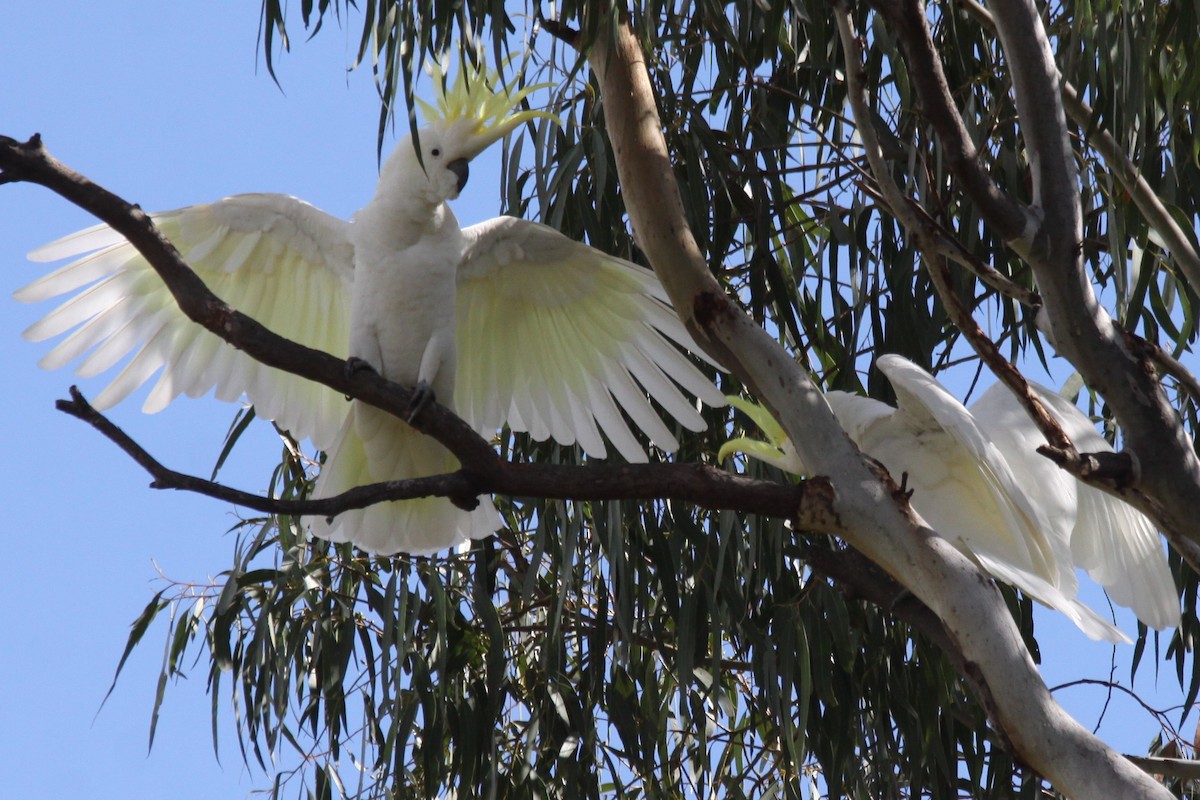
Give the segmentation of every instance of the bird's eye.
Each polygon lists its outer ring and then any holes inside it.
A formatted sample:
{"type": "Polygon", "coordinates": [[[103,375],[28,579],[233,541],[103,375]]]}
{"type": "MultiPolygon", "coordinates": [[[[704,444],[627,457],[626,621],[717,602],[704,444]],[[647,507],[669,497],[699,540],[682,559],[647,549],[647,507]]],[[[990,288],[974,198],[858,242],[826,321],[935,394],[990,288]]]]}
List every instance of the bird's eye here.
{"type": "Polygon", "coordinates": [[[439,148],[435,148],[431,150],[431,155],[436,158],[436,157],[440,157],[441,153],[441,151],[439,148]]]}

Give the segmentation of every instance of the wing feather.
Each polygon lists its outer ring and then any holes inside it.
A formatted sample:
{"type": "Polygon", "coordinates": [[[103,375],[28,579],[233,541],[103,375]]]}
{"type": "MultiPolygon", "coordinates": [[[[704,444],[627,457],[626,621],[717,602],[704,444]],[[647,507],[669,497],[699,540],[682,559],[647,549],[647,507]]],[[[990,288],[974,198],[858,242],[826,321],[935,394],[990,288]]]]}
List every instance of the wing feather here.
{"type": "MultiPolygon", "coordinates": [[[[100,251],[117,246],[124,246],[125,240],[122,235],[105,224],[99,224],[67,235],[45,245],[39,247],[29,253],[30,260],[45,263],[70,258],[85,252],[100,251]]],[[[69,272],[76,264],[71,264],[56,272],[69,272]]],[[[62,293],[55,292],[37,299],[44,299],[62,293]]],[[[36,281],[29,286],[36,286],[41,281],[36,281]]]]}
{"type": "MultiPolygon", "coordinates": [[[[22,302],[38,302],[73,291],[114,273],[124,266],[124,262],[136,257],[136,252],[131,255],[128,248],[118,245],[109,245],[103,249],[56,269],[14,292],[14,298],[22,302]]],[[[29,259],[40,262],[45,248],[31,252],[29,259]]],[[[55,256],[56,260],[68,256],[55,256]]],[[[71,239],[67,237],[63,241],[71,239]]]]}
{"type": "MultiPolygon", "coordinates": [[[[1035,451],[1045,440],[1012,394],[999,383],[988,390],[972,407],[985,431],[1016,470],[1026,491],[1052,510],[1051,518],[1068,529],[1072,561],[1104,587],[1115,604],[1129,607],[1146,624],[1159,630],[1179,625],[1179,600],[1158,531],[1146,516],[1118,498],[1080,482],[1035,451]]],[[[1048,388],[1033,384],[1035,390],[1081,452],[1112,452],[1112,447],[1076,406],[1048,388]]]]}
{"type": "MultiPolygon", "coordinates": [[[[82,357],[77,372],[86,377],[106,371],[132,355],[126,365],[94,401],[99,409],[119,401],[162,371],[143,408],[158,411],[181,393],[196,396],[213,389],[220,398],[230,400],[245,395],[266,416],[321,447],[329,446],[341,427],[346,405],[341,397],[326,388],[260,364],[185,318],[151,266],[117,233],[103,224],[72,234],[35,250],[29,257],[37,262],[76,258],[14,293],[18,300],[31,302],[72,295],[25,332],[26,338],[38,341],[71,332],[41,359],[43,367],[56,368],[82,357]]],[[[292,197],[255,193],[154,215],[157,225],[215,294],[282,336],[344,358],[348,352],[350,289],[354,257],[346,223],[292,197]]]]}
{"type": "MultiPolygon", "coordinates": [[[[77,374],[85,378],[90,378],[110,369],[123,359],[139,349],[140,344],[155,339],[172,320],[169,311],[160,307],[150,313],[133,317],[127,317],[120,328],[97,345],[83,360],[76,369],[77,374]]],[[[102,409],[109,406],[97,406],[102,409]]]]}
{"type": "Polygon", "coordinates": [[[52,348],[39,362],[40,367],[50,370],[58,369],[79,358],[98,341],[108,339],[126,326],[130,318],[136,317],[144,311],[147,301],[145,297],[125,296],[108,308],[82,324],[52,348]]]}
{"type": "Polygon", "coordinates": [[[605,435],[626,459],[644,461],[646,454],[632,433],[625,415],[660,448],[670,451],[679,445],[655,409],[655,403],[688,429],[702,431],[705,422],[685,392],[711,405],[724,405],[724,396],[679,347],[683,347],[707,361],[667,304],[665,291],[652,272],[570,240],[547,226],[503,216],[464,230],[468,245],[458,276],[458,349],[455,406],[479,431],[493,430],[507,422],[514,430],[527,431],[536,439],[553,438],[563,444],[578,443],[590,456],[605,456],[605,435]]]}
{"type": "Polygon", "coordinates": [[[990,574],[1013,585],[1040,602],[1066,615],[1089,637],[1114,641],[1128,641],[1122,632],[1075,598],[1078,589],[1065,528],[1053,524],[1043,508],[1028,497],[1008,461],[980,426],[981,415],[975,416],[929,374],[902,357],[886,355],[876,361],[897,392],[898,408],[891,416],[877,415],[874,408],[861,409],[863,427],[856,438],[866,451],[880,460],[892,471],[904,470],[913,489],[912,507],[937,530],[978,561],[990,574]]]}
{"type": "Polygon", "coordinates": [[[976,477],[994,504],[995,519],[983,519],[987,533],[971,544],[972,549],[993,548],[991,553],[1032,571],[1070,596],[1074,595],[1078,585],[1071,562],[1068,536],[1061,526],[1056,525],[1039,505],[1031,501],[1018,482],[1007,460],[980,428],[976,417],[930,375],[914,364],[898,356],[884,355],[877,362],[896,390],[899,410],[916,426],[936,427],[953,440],[968,457],[959,459],[964,471],[960,477],[976,477]]]}

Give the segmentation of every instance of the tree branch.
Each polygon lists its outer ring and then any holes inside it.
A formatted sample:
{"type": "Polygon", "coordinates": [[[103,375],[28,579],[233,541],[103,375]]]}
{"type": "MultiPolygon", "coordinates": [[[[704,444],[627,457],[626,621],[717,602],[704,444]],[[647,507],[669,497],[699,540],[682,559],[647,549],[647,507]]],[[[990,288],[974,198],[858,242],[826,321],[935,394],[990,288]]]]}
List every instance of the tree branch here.
{"type": "MultiPolygon", "coordinates": [[[[1087,132],[1087,140],[1102,156],[1117,180],[1125,189],[1150,226],[1156,231],[1189,282],[1194,286],[1200,286],[1200,255],[1186,232],[1175,220],[1133,162],[1109,131],[1095,126],[1094,111],[1079,96],[1073,85],[1065,79],[1061,79],[1062,100],[1066,113],[1081,130],[1087,132]]],[[[995,22],[990,12],[974,0],[957,1],[973,18],[995,31],[995,22]]]]}
{"type": "Polygon", "coordinates": [[[253,494],[167,468],[100,412],[96,411],[75,387],[70,388],[71,399],[57,401],[56,408],[91,425],[114,443],[152,476],[151,488],[187,490],[266,513],[329,516],[384,501],[436,496],[457,499],[492,493],[583,501],[622,499],[682,501],[713,510],[728,510],[788,518],[807,530],[837,532],[828,506],[831,493],[824,478],[793,484],[751,479],[709,466],[688,464],[615,464],[553,465],[525,464],[501,461],[498,470],[484,478],[466,469],[441,475],[358,486],[339,495],[320,499],[284,500],[253,494]]]}

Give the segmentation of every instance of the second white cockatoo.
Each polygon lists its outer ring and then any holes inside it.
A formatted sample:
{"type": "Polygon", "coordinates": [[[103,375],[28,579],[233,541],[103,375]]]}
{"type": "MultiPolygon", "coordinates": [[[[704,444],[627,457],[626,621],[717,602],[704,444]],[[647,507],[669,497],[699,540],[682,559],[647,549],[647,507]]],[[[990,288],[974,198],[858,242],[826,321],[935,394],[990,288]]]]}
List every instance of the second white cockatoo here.
{"type": "MultiPolygon", "coordinates": [[[[624,418],[624,413],[659,447],[670,452],[678,443],[651,403],[650,398],[688,430],[703,430],[704,420],[680,387],[713,406],[724,398],[681,349],[702,355],[671,309],[653,272],[576,242],[543,225],[504,216],[462,229],[447,204],[466,187],[469,161],[520,125],[546,112],[516,109],[532,89],[500,84],[492,72],[464,63],[452,83],[434,65],[435,104],[420,104],[427,126],[400,142],[383,166],[375,195],[349,222],[335,218],[296,198],[272,194],[248,194],[154,215],[157,225],[217,296],[287,338],[346,359],[451,407],[487,436],[503,425],[605,457],[605,436],[628,461],[646,460],[646,453],[624,418]]],[[[122,399],[163,369],[143,408],[149,413],[163,408],[182,392],[195,397],[214,389],[221,400],[249,399],[258,413],[328,453],[314,495],[325,498],[357,485],[453,472],[459,462],[445,447],[385,412],[293,375],[261,365],[186,318],[150,266],[122,236],[100,225],[33,251],[33,260],[78,259],[14,293],[23,302],[76,293],[25,333],[32,341],[72,332],[41,360],[43,367],[58,368],[87,353],[77,372],[92,376],[133,355],[93,404],[103,410],[122,399]]],[[[310,522],[315,535],[334,541],[349,541],[374,553],[429,553],[488,535],[502,525],[489,499],[469,513],[440,498],[383,503],[310,522]]]]}
{"type": "MultiPolygon", "coordinates": [[[[1077,599],[1077,566],[1103,586],[1114,603],[1131,608],[1146,625],[1159,630],[1179,624],[1178,597],[1157,530],[1143,514],[1112,495],[1081,483],[1035,451],[1045,441],[1016,398],[1003,384],[992,387],[969,410],[925,371],[901,356],[883,355],[875,362],[896,391],[897,408],[872,399],[834,390],[825,395],[832,410],[853,441],[912,491],[910,505],[928,524],[994,576],[1071,619],[1088,637],[1113,641],[1128,641],[1128,636],[1077,599]]],[[[740,400],[734,404],[749,414],[770,439],[766,442],[738,438],[725,444],[720,455],[740,451],[798,475],[810,473],[775,420],[762,408],[740,400]]],[[[1077,407],[1045,388],[1034,387],[1081,452],[1100,452],[1112,449],[1077,407]]]]}

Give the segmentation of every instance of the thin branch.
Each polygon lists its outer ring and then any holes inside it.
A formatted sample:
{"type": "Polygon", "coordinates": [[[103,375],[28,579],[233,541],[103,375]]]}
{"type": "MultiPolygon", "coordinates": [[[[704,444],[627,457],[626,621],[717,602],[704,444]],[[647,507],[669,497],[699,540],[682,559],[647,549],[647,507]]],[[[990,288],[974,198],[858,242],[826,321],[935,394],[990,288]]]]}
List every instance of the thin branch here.
{"type": "Polygon", "coordinates": [[[1161,346],[1154,342],[1143,339],[1136,345],[1159,367],[1160,371],[1173,377],[1186,394],[1191,398],[1193,403],[1200,405],[1200,382],[1195,375],[1161,346]]]}
{"type": "MultiPolygon", "coordinates": [[[[1010,298],[1035,311],[1042,307],[1041,297],[1036,291],[1019,285],[976,256],[954,237],[951,231],[931,216],[928,211],[913,199],[906,197],[906,204],[911,210],[913,223],[922,231],[936,238],[932,251],[964,268],[1003,296],[1010,298]]],[[[859,182],[861,189],[892,210],[881,191],[864,182],[859,182]]],[[[898,217],[902,224],[906,223],[898,217]]]]}
{"type": "Polygon", "coordinates": [[[1143,756],[1125,755],[1127,759],[1151,775],[1157,775],[1191,781],[1200,780],[1200,761],[1185,759],[1143,756]]]}
{"type": "Polygon", "coordinates": [[[56,408],[90,425],[112,441],[153,477],[152,488],[191,491],[266,513],[329,516],[384,501],[434,496],[445,497],[466,506],[482,493],[583,501],[622,499],[682,501],[713,510],[728,510],[787,518],[806,530],[837,532],[829,507],[832,494],[825,479],[818,478],[796,484],[751,479],[713,467],[689,464],[625,464],[545,465],[499,461],[499,467],[484,477],[465,469],[453,473],[359,486],[330,498],[299,500],[274,499],[239,490],[167,468],[85,400],[76,387],[70,387],[71,400],[59,400],[56,408]]]}
{"type": "Polygon", "coordinates": [[[908,76],[913,84],[924,115],[932,124],[942,145],[948,166],[959,180],[964,191],[978,206],[1004,239],[1014,239],[1032,234],[1037,228],[1037,221],[1024,206],[1012,199],[998,187],[982,163],[979,150],[971,140],[965,124],[958,113],[920,0],[871,0],[871,5],[898,34],[897,39],[908,65],[908,76]]]}
{"type": "Polygon", "coordinates": [[[1167,711],[1154,708],[1132,689],[1112,680],[1103,680],[1091,678],[1082,678],[1063,683],[1052,687],[1051,691],[1056,693],[1066,689],[1082,686],[1097,686],[1105,688],[1108,693],[1117,692],[1122,693],[1142,707],[1144,711],[1151,715],[1167,735],[1176,740],[1181,740],[1180,732],[1171,724],[1167,711]]]}
{"type": "Polygon", "coordinates": [[[166,467],[110,420],[91,406],[76,387],[71,386],[69,400],[56,401],[57,409],[90,425],[119,447],[152,477],[151,488],[189,491],[262,512],[276,514],[333,516],[346,510],[365,507],[378,502],[432,496],[467,498],[465,502],[477,505],[475,480],[466,471],[406,480],[380,483],[357,487],[336,496],[321,499],[287,500],[265,497],[177,471],[166,467]]]}

